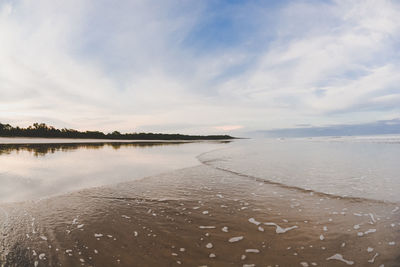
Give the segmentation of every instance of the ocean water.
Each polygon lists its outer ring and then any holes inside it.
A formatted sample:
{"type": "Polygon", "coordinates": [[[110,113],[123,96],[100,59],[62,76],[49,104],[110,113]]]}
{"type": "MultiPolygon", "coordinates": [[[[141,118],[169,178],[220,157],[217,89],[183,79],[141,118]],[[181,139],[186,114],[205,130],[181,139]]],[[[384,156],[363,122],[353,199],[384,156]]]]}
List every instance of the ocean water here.
{"type": "Polygon", "coordinates": [[[0,138],[0,202],[18,202],[38,199],[89,188],[114,184],[133,180],[199,164],[195,156],[200,153],[224,146],[223,142],[164,142],[158,141],[120,142],[110,141],[99,143],[94,140],[48,139],[26,139],[0,138]]]}
{"type": "Polygon", "coordinates": [[[129,181],[203,163],[209,166],[247,177],[280,184],[287,187],[343,197],[362,198],[390,202],[400,202],[400,136],[383,136],[337,137],[287,139],[257,139],[237,140],[233,142],[137,142],[131,143],[110,141],[99,143],[94,140],[72,140],[26,139],[0,138],[0,202],[21,201],[40,198],[87,188],[129,181]]]}
{"type": "Polygon", "coordinates": [[[305,190],[313,192],[352,198],[362,198],[390,202],[400,202],[400,136],[389,136],[336,137],[292,139],[270,139],[240,140],[229,147],[205,153],[199,156],[200,161],[207,165],[247,177],[260,179],[272,183],[277,183],[289,188],[305,190]]]}
{"type": "Polygon", "coordinates": [[[144,142],[139,143],[17,144],[0,145],[0,191],[0,265],[11,266],[263,266],[400,266],[400,210],[398,198],[398,174],[399,138],[395,136],[375,137],[317,138],[309,139],[270,139],[238,140],[231,142],[162,143],[144,142]]]}

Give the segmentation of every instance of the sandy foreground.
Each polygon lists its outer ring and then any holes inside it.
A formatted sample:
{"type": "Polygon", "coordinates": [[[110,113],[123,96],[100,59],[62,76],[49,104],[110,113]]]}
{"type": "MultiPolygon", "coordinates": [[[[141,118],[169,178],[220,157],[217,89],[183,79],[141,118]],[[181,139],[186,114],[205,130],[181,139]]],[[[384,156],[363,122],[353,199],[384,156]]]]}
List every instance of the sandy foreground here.
{"type": "Polygon", "coordinates": [[[33,202],[0,205],[0,266],[247,266],[400,266],[400,204],[333,197],[283,187],[255,180],[202,165],[136,181],[108,187],[95,188],[33,202]]]}

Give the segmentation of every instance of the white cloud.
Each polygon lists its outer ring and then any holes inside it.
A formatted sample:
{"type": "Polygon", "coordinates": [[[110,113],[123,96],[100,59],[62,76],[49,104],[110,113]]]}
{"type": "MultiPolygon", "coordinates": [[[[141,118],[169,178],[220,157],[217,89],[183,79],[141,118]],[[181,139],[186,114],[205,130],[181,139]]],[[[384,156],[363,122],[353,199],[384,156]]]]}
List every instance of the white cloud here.
{"type": "MultiPolygon", "coordinates": [[[[245,14],[247,18],[257,21],[254,40],[262,42],[255,51],[248,47],[247,40],[227,45],[226,49],[199,51],[185,43],[185,38],[200,24],[204,23],[206,2],[190,2],[160,1],[157,6],[144,1],[122,1],[112,4],[101,1],[70,1],[63,3],[44,0],[40,1],[13,1],[0,4],[0,120],[23,126],[34,121],[45,120],[61,126],[90,129],[134,131],[138,129],[212,133],[239,125],[248,130],[295,126],[300,123],[323,124],[354,122],[365,122],[372,119],[389,119],[399,116],[399,74],[398,53],[400,30],[400,5],[394,1],[338,1],[331,3],[292,1],[282,8],[274,10],[276,21],[272,24],[271,19],[264,19],[264,13],[245,14]],[[264,35],[267,30],[276,34],[265,39],[264,35]]],[[[248,7],[231,12],[253,12],[248,7]]]]}
{"type": "MultiPolygon", "coordinates": [[[[310,117],[317,118],[321,120],[329,119],[328,112],[346,111],[351,118],[352,111],[357,112],[358,107],[363,104],[374,105],[372,99],[380,94],[385,94],[388,88],[400,91],[398,74],[400,69],[397,63],[398,58],[394,57],[398,45],[395,41],[400,37],[400,8],[397,4],[385,1],[338,1],[335,5],[328,8],[325,3],[320,6],[313,6],[305,4],[296,4],[288,6],[282,13],[284,23],[290,22],[296,25],[294,33],[283,32],[260,58],[259,62],[251,71],[240,77],[227,81],[223,88],[226,94],[233,92],[239,98],[243,98],[257,105],[280,110],[271,110],[270,116],[291,113],[294,119],[300,122],[309,122],[310,117]],[[321,27],[317,21],[312,25],[308,24],[306,20],[320,18],[326,15],[326,21],[321,22],[321,27]],[[292,16],[297,20],[284,16],[292,16]],[[308,28],[301,28],[305,24],[308,28]],[[304,18],[305,13],[309,18],[304,18]],[[295,115],[304,115],[299,117],[295,115]]],[[[289,117],[285,126],[294,126],[293,121],[289,117]]],[[[399,110],[395,109],[393,116],[399,115],[399,110]]],[[[393,105],[392,110],[397,106],[393,105]]],[[[369,119],[366,115],[365,120],[369,119]]]]}

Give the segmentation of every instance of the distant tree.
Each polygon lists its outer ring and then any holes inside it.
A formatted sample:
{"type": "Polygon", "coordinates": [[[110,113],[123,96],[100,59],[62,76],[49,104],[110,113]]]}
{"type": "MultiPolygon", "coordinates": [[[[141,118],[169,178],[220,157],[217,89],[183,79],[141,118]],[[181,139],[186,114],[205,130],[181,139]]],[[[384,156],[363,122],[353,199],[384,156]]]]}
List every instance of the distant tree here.
{"type": "Polygon", "coordinates": [[[74,129],[69,129],[65,128],[61,129],[57,129],[52,126],[49,126],[44,123],[35,123],[27,128],[13,127],[9,124],[4,124],[0,123],[0,136],[17,137],[33,137],[56,138],[73,138],[96,139],[107,139],[130,140],[216,140],[233,139],[233,137],[226,135],[211,135],[207,136],[193,135],[169,134],[151,133],[127,133],[123,134],[118,131],[114,131],[111,133],[105,134],[100,131],[91,131],[81,132],[74,129]]]}

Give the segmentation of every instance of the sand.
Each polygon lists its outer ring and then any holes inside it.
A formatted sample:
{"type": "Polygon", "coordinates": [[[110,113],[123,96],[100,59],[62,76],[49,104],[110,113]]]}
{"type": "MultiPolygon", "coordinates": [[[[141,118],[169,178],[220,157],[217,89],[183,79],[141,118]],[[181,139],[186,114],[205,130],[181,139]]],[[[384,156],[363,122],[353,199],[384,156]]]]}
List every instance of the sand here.
{"type": "Polygon", "coordinates": [[[316,194],[282,187],[250,179],[202,165],[136,181],[105,187],[84,190],[69,194],[30,202],[0,205],[0,261],[3,266],[247,266],[400,266],[400,213],[399,204],[359,199],[348,199],[316,194]]]}

